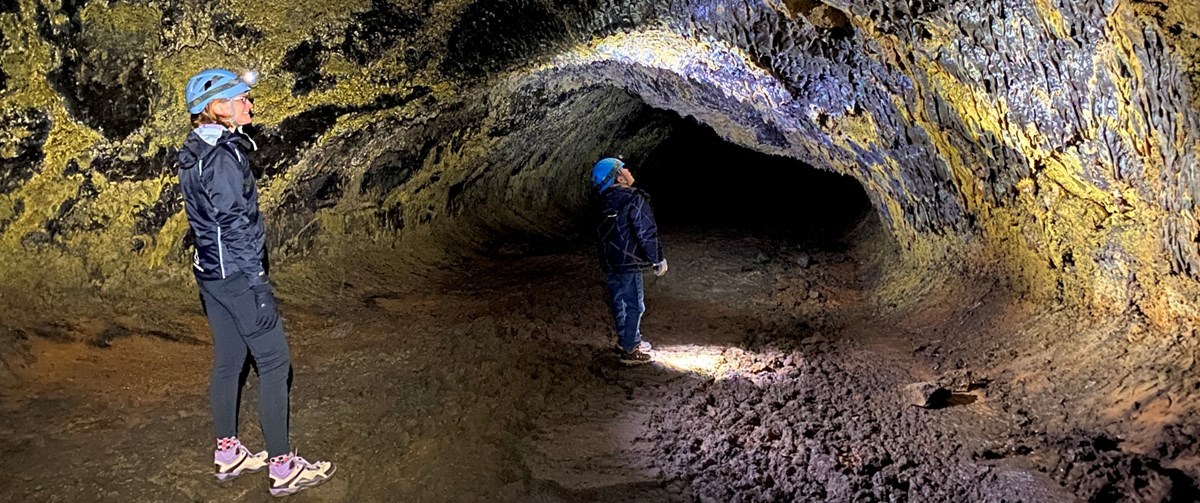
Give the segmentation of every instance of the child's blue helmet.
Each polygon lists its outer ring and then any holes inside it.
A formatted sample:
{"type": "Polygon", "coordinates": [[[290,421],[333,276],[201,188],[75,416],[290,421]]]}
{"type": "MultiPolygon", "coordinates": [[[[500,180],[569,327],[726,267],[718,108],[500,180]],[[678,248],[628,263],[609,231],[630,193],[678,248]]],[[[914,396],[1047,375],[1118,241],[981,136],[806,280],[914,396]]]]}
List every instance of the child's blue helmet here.
{"type": "Polygon", "coordinates": [[[241,77],[230,71],[222,69],[210,69],[199,72],[188,81],[185,91],[188,109],[190,114],[199,114],[212,101],[218,99],[230,99],[249,91],[253,82],[253,72],[248,72],[246,76],[241,77]]]}
{"type": "Polygon", "coordinates": [[[601,160],[596,163],[592,170],[592,181],[597,191],[603,191],[608,188],[613,184],[620,169],[624,166],[624,162],[616,158],[609,157],[601,160]]]}

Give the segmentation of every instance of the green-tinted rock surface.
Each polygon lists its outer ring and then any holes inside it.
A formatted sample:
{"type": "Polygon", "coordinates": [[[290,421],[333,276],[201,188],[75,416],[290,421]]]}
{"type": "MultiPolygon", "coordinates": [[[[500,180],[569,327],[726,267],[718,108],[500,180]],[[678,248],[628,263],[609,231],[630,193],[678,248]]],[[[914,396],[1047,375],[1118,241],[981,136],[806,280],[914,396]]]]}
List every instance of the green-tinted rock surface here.
{"type": "Polygon", "coordinates": [[[0,139],[0,219],[4,305],[14,307],[29,284],[55,285],[48,296],[79,295],[136,311],[145,285],[186,279],[185,223],[174,184],[174,150],[188,129],[181,88],[187,77],[204,67],[257,68],[264,76],[255,92],[263,192],[283,285],[316,294],[367,261],[373,264],[404,246],[407,265],[429,265],[487,246],[495,236],[558,236],[573,233],[572,217],[586,201],[583,167],[599,155],[619,152],[635,161],[670,131],[638,120],[647,106],[694,117],[731,142],[859,179],[915,267],[947,260],[994,265],[1032,294],[1118,313],[1137,310],[1164,325],[1194,316],[1190,298],[1200,277],[1196,174],[1199,5],[1041,0],[902,4],[804,1],[506,2],[357,0],[340,2],[22,1],[0,13],[1,114],[7,127],[0,139]]]}

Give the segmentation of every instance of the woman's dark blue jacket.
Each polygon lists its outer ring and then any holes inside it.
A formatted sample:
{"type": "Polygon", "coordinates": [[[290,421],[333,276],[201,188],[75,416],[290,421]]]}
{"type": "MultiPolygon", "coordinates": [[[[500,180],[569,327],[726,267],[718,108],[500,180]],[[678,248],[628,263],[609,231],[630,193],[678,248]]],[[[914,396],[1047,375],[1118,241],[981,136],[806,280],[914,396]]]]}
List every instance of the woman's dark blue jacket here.
{"type": "Polygon", "coordinates": [[[256,183],[245,152],[254,150],[253,142],[241,134],[226,130],[211,144],[194,131],[188,135],[179,155],[179,178],[188,220],[195,237],[194,273],[199,280],[216,280],[243,275],[252,287],[270,283],[264,267],[266,261],[264,224],[259,210],[256,183]]]}

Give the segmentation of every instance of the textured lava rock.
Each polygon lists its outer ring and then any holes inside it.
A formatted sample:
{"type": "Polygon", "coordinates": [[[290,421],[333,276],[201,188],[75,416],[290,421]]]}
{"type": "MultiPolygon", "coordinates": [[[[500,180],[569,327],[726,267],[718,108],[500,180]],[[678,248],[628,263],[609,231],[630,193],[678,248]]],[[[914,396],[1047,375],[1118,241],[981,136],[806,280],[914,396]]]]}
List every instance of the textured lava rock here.
{"type": "MultiPolygon", "coordinates": [[[[1061,5],[1036,2],[908,3],[862,1],[833,5],[817,2],[544,2],[532,0],[438,4],[424,0],[372,0],[293,19],[216,2],[201,9],[174,1],[127,4],[73,1],[37,6],[30,20],[14,17],[3,44],[45,48],[51,58],[0,68],[24,90],[31,75],[46,75],[67,114],[104,138],[91,141],[72,131],[51,165],[38,167],[35,146],[46,148],[49,134],[22,136],[4,156],[12,191],[39,170],[60,170],[71,160],[120,183],[157,184],[185,126],[176,91],[190,72],[212,65],[211,54],[231,54],[228,65],[262,67],[258,167],[272,186],[268,212],[289,212],[322,188],[331,161],[340,167],[338,200],[388,213],[402,198],[408,219],[430,228],[479,225],[522,234],[558,233],[571,224],[559,219],[587,200],[579,178],[556,175],[608,150],[635,156],[664,132],[614,108],[578,114],[567,108],[596,105],[576,97],[596,86],[618,86],[633,101],[698,119],[727,141],[856,177],[896,236],[907,244],[947,240],[939,249],[952,250],[978,235],[1004,269],[1035,293],[1071,302],[1133,305],[1162,322],[1173,315],[1140,299],[1160,298],[1159,290],[1194,288],[1173,278],[1200,272],[1193,173],[1198,123],[1186,58],[1195,30],[1187,21],[1187,5],[1116,10],[1101,2],[1061,5]],[[508,211],[514,199],[485,195],[514,193],[533,167],[556,192],[515,200],[530,207],[508,211]],[[578,133],[568,140],[557,131],[594,128],[600,115],[625,117],[610,140],[578,133]],[[364,123],[397,118],[389,140],[358,134],[364,123]],[[552,207],[551,224],[499,220],[552,207]],[[1164,249],[1171,270],[1156,272],[1164,249]],[[109,145],[126,139],[148,147],[109,145]],[[1115,263],[1128,274],[1111,275],[1115,263]]],[[[25,114],[15,105],[28,97],[2,99],[6,118],[25,114]]],[[[318,197],[305,211],[330,211],[341,204],[318,197]]],[[[60,204],[74,188],[63,185],[52,192],[60,204]]],[[[375,218],[361,233],[376,233],[378,223],[398,218],[375,218]]],[[[179,225],[164,225],[161,232],[182,233],[179,225]]],[[[23,233],[46,222],[26,222],[23,233]]],[[[318,224],[309,232],[333,231],[318,224]]]]}
{"type": "Polygon", "coordinates": [[[39,168],[44,155],[41,146],[45,142],[51,127],[51,122],[45,113],[32,109],[17,109],[0,115],[7,126],[1,135],[3,152],[0,156],[0,193],[10,192],[28,180],[39,168]]]}
{"type": "MultiPolygon", "coordinates": [[[[383,291],[402,281],[395,263],[433,264],[515,243],[577,239],[588,195],[585,167],[600,156],[621,154],[634,164],[654,159],[654,151],[681,128],[668,115],[706,125],[723,141],[851,177],[861,184],[901,252],[895,262],[910,269],[881,271],[882,278],[919,285],[928,270],[975,270],[1001,277],[1022,296],[1100,316],[1122,316],[1154,328],[1142,332],[1157,348],[1127,356],[1129,368],[1152,367],[1182,383],[1192,368],[1187,344],[1168,336],[1200,319],[1194,300],[1200,292],[1200,189],[1196,172],[1200,141],[1197,2],[1014,1],[977,2],[856,0],[845,2],[732,0],[431,2],[427,0],[361,0],[312,4],[301,14],[229,0],[117,2],[67,0],[0,7],[0,118],[0,256],[0,308],[25,315],[28,285],[44,285],[45,297],[63,296],[63,304],[147,308],[118,300],[147,284],[174,285],[188,278],[186,223],[171,183],[171,153],[189,129],[179,90],[189,75],[208,66],[257,67],[264,73],[256,94],[259,150],[255,155],[272,248],[285,271],[275,275],[282,285],[319,293],[346,282],[347,271],[372,271],[356,283],[383,291]]],[[[672,464],[718,501],[739,493],[763,499],[814,498],[973,497],[959,482],[896,476],[906,449],[890,436],[879,445],[866,441],[888,418],[854,408],[852,396],[812,396],[784,381],[770,385],[788,400],[764,401],[755,383],[732,380],[678,399],[680,411],[718,401],[721,422],[690,452],[669,452],[672,464]],[[829,452],[820,440],[829,435],[863,439],[861,452],[829,452]],[[796,420],[768,421],[765,402],[797,409],[796,420]],[[776,449],[804,462],[809,475],[792,473],[770,453],[776,449]],[[805,416],[846,418],[805,425],[805,416]]],[[[1134,477],[1113,482],[1117,493],[1168,495],[1183,485],[1171,468],[1155,469],[1147,457],[1134,477]]],[[[1123,449],[1108,465],[1063,465],[1069,485],[1077,469],[1136,470],[1123,449]]],[[[841,384],[836,361],[796,369],[841,384]]],[[[931,439],[921,454],[958,459],[953,446],[931,439]]],[[[901,420],[912,437],[929,437],[914,417],[901,420]]],[[[824,302],[835,302],[836,289],[804,287],[824,302]]],[[[964,477],[990,481],[1000,476],[963,468],[964,477]]],[[[1123,383],[1139,394],[1167,383],[1123,383]]],[[[903,293],[887,291],[883,304],[904,305],[903,293]]],[[[1172,407],[1196,402],[1185,394],[1172,407]]]]}
{"type": "MultiPolygon", "coordinates": [[[[654,438],[667,473],[684,478],[702,501],[796,501],[810,499],[834,501],[872,500],[888,501],[919,499],[932,501],[985,500],[1004,490],[1004,474],[966,460],[961,439],[943,438],[936,432],[938,418],[917,409],[894,404],[884,405],[863,398],[878,395],[878,384],[817,353],[802,355],[758,350],[752,358],[775,362],[771,371],[750,376],[737,375],[696,384],[693,389],[682,391],[652,417],[651,424],[663,430],[654,438]],[[929,471],[928,460],[940,460],[938,472],[929,471]]],[[[1012,487],[1007,497],[1037,498],[1012,487]]]]}
{"type": "Polygon", "coordinates": [[[135,214],[134,230],[136,234],[153,237],[157,236],[159,232],[166,224],[169,219],[183,210],[184,201],[182,193],[174,182],[167,182],[161,189],[159,198],[151,205],[139,209],[135,214]]]}
{"type": "Polygon", "coordinates": [[[569,29],[565,22],[544,3],[536,0],[505,0],[493,2],[475,2],[468,5],[456,21],[447,42],[447,53],[442,65],[443,70],[452,74],[468,77],[478,77],[490,72],[502,70],[511,65],[549,52],[555,44],[563,42],[569,29]]]}
{"type": "Polygon", "coordinates": [[[89,168],[93,172],[104,175],[108,180],[131,181],[142,181],[156,179],[166,176],[173,176],[177,167],[178,148],[164,148],[154,155],[139,156],[129,160],[123,159],[116,153],[101,153],[94,158],[89,168]]]}
{"type": "Polygon", "coordinates": [[[423,25],[423,19],[428,16],[431,0],[420,2],[406,8],[386,0],[372,0],[370,10],[356,15],[344,33],[340,53],[350,58],[360,65],[368,64],[395,47],[402,39],[413,35],[423,25]]]}
{"type": "Polygon", "coordinates": [[[327,89],[335,83],[335,79],[325,75],[320,71],[325,60],[324,56],[325,48],[318,42],[307,40],[297,45],[286,54],[280,68],[296,75],[292,90],[293,95],[302,96],[317,90],[327,89]]]}
{"type": "Polygon", "coordinates": [[[1053,471],[1064,485],[1075,490],[1079,494],[1090,494],[1091,501],[1111,501],[1129,498],[1147,501],[1186,501],[1194,498],[1200,488],[1196,487],[1194,481],[1180,470],[1164,467],[1156,460],[1126,453],[1120,447],[1120,440],[1101,434],[1073,431],[1070,435],[1055,442],[1064,454],[1058,461],[1053,471]]]}
{"type": "Polygon", "coordinates": [[[84,1],[65,1],[56,13],[43,6],[38,7],[39,30],[53,45],[62,61],[47,75],[52,85],[67,102],[67,108],[75,118],[96,129],[110,139],[121,139],[137,129],[148,117],[151,103],[158,90],[145,62],[159,46],[160,36],[158,31],[159,13],[156,9],[122,5],[113,7],[110,15],[93,22],[85,22],[82,15],[84,1]]]}
{"type": "Polygon", "coordinates": [[[915,406],[925,408],[939,408],[943,407],[948,403],[951,393],[949,390],[931,382],[924,382],[920,383],[914,383],[905,387],[908,403],[915,406]]]}
{"type": "MultiPolygon", "coordinates": [[[[4,91],[7,87],[8,75],[4,72],[2,67],[0,67],[0,92],[4,91]]],[[[3,31],[0,31],[0,53],[5,52],[8,48],[5,37],[3,31]]]]}

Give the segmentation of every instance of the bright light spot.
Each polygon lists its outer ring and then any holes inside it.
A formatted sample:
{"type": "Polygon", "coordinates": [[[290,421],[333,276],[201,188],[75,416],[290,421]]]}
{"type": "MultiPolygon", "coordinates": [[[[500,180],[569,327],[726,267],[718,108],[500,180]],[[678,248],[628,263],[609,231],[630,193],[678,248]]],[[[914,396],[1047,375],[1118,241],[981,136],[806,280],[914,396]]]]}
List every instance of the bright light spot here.
{"type": "Polygon", "coordinates": [[[666,367],[675,370],[715,376],[725,362],[724,353],[724,348],[711,346],[680,345],[676,346],[654,346],[654,360],[666,367]]]}
{"type": "Polygon", "coordinates": [[[251,87],[255,86],[259,78],[259,72],[255,70],[246,70],[241,76],[241,80],[246,84],[251,87]]]}

